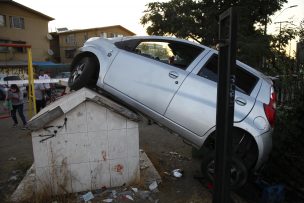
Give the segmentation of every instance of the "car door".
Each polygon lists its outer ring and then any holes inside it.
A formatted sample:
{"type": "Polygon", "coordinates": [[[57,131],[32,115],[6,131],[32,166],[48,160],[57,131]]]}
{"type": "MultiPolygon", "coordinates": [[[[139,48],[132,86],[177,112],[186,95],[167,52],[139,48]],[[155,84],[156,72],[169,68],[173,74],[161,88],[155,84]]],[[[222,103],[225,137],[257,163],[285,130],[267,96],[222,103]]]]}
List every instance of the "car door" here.
{"type": "MultiPolygon", "coordinates": [[[[215,126],[216,120],[217,83],[217,54],[209,53],[200,63],[186,79],[172,100],[165,114],[166,117],[189,130],[202,137],[211,127],[215,126]]],[[[234,121],[238,122],[245,118],[251,110],[256,100],[237,88],[235,97],[241,101],[236,100],[234,121]]]]}
{"type": "Polygon", "coordinates": [[[164,114],[165,111],[172,98],[188,74],[186,68],[190,65],[191,61],[186,64],[170,64],[169,58],[172,57],[178,61],[173,54],[173,52],[168,45],[169,43],[165,41],[144,41],[139,44],[134,51],[121,50],[116,57],[105,76],[105,84],[136,101],[160,114],[164,114]]]}

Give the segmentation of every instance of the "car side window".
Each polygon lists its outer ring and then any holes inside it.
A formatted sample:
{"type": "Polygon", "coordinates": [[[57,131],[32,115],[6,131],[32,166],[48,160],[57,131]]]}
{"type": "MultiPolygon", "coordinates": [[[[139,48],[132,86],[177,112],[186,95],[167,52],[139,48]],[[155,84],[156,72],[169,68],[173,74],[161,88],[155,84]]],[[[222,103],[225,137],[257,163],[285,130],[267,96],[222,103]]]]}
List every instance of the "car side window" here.
{"type": "Polygon", "coordinates": [[[204,65],[198,73],[199,76],[206,78],[215,82],[219,81],[218,80],[218,69],[217,71],[218,63],[218,59],[217,55],[213,54],[209,59],[204,65]]]}
{"type": "Polygon", "coordinates": [[[203,50],[204,49],[199,47],[188,45],[190,44],[175,42],[177,41],[142,41],[135,47],[134,52],[141,55],[161,62],[172,65],[178,68],[185,70],[192,62],[203,50]]]}
{"type": "MultiPolygon", "coordinates": [[[[236,74],[235,72],[236,78],[236,90],[237,90],[249,95],[255,86],[258,80],[258,78],[238,65],[236,67],[236,74]]],[[[219,81],[218,80],[218,55],[214,53],[204,65],[198,73],[199,76],[206,78],[215,82],[219,81]]]]}

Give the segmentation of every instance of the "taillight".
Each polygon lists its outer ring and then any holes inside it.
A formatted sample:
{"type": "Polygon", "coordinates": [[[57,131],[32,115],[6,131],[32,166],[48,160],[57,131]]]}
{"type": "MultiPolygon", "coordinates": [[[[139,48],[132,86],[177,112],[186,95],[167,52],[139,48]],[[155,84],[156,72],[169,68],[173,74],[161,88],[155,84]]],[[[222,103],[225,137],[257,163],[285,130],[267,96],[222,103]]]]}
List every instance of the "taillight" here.
{"type": "Polygon", "coordinates": [[[274,127],[276,115],[276,93],[274,91],[273,86],[271,89],[270,101],[269,104],[264,104],[264,110],[267,118],[272,128],[273,127],[274,127]]]}

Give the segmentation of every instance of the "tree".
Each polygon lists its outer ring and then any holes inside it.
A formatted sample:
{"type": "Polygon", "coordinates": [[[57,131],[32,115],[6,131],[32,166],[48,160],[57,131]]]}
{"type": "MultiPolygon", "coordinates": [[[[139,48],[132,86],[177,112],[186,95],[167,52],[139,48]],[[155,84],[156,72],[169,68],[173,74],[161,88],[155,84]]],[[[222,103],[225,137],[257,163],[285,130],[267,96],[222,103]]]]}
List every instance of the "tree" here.
{"type": "Polygon", "coordinates": [[[248,59],[246,62],[254,66],[261,64],[261,53],[247,51],[249,50],[257,50],[250,47],[247,43],[251,44],[254,47],[259,45],[259,50],[266,52],[269,50],[269,38],[264,36],[265,25],[269,20],[268,16],[273,14],[282,7],[288,0],[261,0],[257,1],[247,0],[172,0],[168,2],[154,2],[147,4],[147,8],[144,12],[144,15],[141,19],[141,23],[147,26],[147,33],[151,35],[164,35],[175,36],[180,38],[191,39],[208,46],[214,46],[217,44],[218,32],[218,16],[227,9],[232,6],[237,6],[239,9],[239,34],[238,57],[248,59]],[[264,25],[264,29],[260,26],[259,28],[257,25],[264,25]],[[254,54],[258,54],[260,56],[255,56],[254,54]]]}
{"type": "Polygon", "coordinates": [[[299,36],[299,42],[304,43],[304,20],[303,18],[301,22],[300,22],[298,34],[299,36]]]}

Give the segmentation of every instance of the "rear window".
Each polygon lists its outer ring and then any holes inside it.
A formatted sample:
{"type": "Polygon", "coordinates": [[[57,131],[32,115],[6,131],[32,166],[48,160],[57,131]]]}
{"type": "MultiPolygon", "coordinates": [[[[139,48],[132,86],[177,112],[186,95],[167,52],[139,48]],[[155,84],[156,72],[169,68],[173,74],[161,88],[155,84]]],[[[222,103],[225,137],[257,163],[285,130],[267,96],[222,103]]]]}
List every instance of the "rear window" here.
{"type": "MultiPolygon", "coordinates": [[[[252,74],[241,67],[237,65],[236,68],[236,90],[240,91],[246,94],[250,95],[250,94],[254,88],[258,80],[258,78],[252,74]]],[[[217,82],[218,80],[218,55],[214,54],[210,58],[207,62],[201,69],[198,74],[200,76],[211,80],[217,82]]]]}
{"type": "Polygon", "coordinates": [[[7,76],[6,78],[5,76],[3,80],[6,81],[16,80],[20,80],[22,79],[18,76],[7,76]]]}

